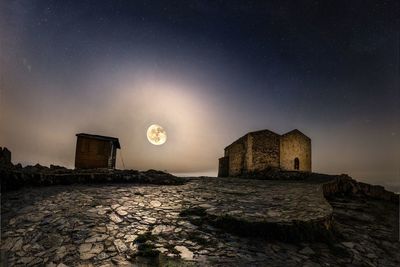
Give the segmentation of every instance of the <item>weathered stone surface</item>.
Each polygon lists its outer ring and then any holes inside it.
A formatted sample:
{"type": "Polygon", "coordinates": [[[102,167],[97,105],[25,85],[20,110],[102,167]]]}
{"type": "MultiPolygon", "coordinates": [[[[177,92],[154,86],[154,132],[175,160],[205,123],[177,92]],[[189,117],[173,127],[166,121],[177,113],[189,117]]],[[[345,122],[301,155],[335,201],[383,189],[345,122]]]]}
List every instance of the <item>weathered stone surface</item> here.
{"type": "Polygon", "coordinates": [[[162,233],[170,233],[174,231],[175,229],[175,227],[173,226],[162,225],[158,225],[153,228],[152,232],[153,236],[154,234],[156,235],[162,233]]]}
{"type": "Polygon", "coordinates": [[[117,214],[121,216],[124,216],[128,214],[128,212],[124,209],[120,208],[116,210],[117,214]]]}
{"type": "Polygon", "coordinates": [[[310,255],[315,254],[315,253],[310,247],[306,247],[302,249],[298,252],[301,254],[310,255]]]}
{"type": "Polygon", "coordinates": [[[119,223],[123,221],[119,216],[114,213],[111,213],[109,216],[110,220],[111,220],[116,223],[119,223]]]}
{"type": "MultiPolygon", "coordinates": [[[[25,189],[5,193],[2,197],[1,208],[2,222],[2,260],[13,266],[64,264],[68,266],[136,266],[143,262],[143,254],[158,259],[164,257],[168,260],[192,260],[194,266],[328,266],[398,266],[400,262],[400,243],[393,240],[398,217],[398,204],[383,200],[370,199],[361,193],[354,196],[335,194],[330,195],[327,202],[323,196],[323,186],[328,180],[314,181],[266,181],[229,178],[225,179],[203,178],[190,180],[187,184],[179,186],[131,185],[122,184],[87,186],[57,186],[25,189]],[[333,216],[335,235],[330,242],[304,240],[299,243],[288,243],[268,238],[271,231],[278,229],[298,229],[299,224],[305,227],[303,233],[316,231],[313,219],[333,216]],[[110,219],[111,213],[122,220],[117,222],[110,219]],[[154,208],[150,201],[157,201],[162,204],[154,208]],[[126,215],[119,215],[116,210],[127,211],[126,215]],[[281,224],[290,228],[274,227],[281,224]],[[292,220],[302,222],[295,225],[292,220]]],[[[147,266],[155,266],[154,262],[147,262],[147,266]]],[[[298,230],[289,233],[295,235],[299,234],[298,230]]]]}
{"type": "Polygon", "coordinates": [[[58,248],[56,252],[56,257],[57,259],[61,259],[67,254],[67,250],[65,246],[62,246],[58,248]]]}
{"type": "Polygon", "coordinates": [[[181,257],[186,260],[193,260],[193,254],[194,256],[193,252],[190,251],[187,247],[183,246],[175,246],[175,248],[178,252],[179,251],[181,257]]]}
{"type": "Polygon", "coordinates": [[[125,242],[128,243],[132,242],[139,236],[137,235],[128,234],[124,236],[125,242]]]}
{"type": "Polygon", "coordinates": [[[101,243],[85,243],[81,245],[80,245],[79,249],[80,255],[80,259],[85,260],[91,259],[104,250],[104,245],[101,243]]]}
{"type": "Polygon", "coordinates": [[[104,234],[96,234],[92,236],[85,240],[85,242],[90,243],[99,242],[103,241],[109,237],[108,235],[104,234]]]}
{"type": "Polygon", "coordinates": [[[159,201],[155,201],[157,200],[153,201],[150,201],[150,205],[154,207],[160,207],[161,206],[161,202],[159,201]]]}
{"type": "Polygon", "coordinates": [[[202,214],[189,214],[190,216],[195,215],[202,216],[218,227],[240,234],[259,236],[286,240],[303,239],[317,239],[330,233],[324,233],[331,228],[332,218],[332,208],[323,196],[321,184],[317,183],[274,181],[264,181],[228,178],[202,179],[193,190],[200,194],[212,194],[215,198],[202,201],[187,202],[187,210],[199,208],[203,203],[212,206],[208,208],[196,209],[202,214]]]}
{"type": "Polygon", "coordinates": [[[355,244],[352,242],[342,242],[342,244],[346,247],[350,248],[350,249],[354,248],[355,244]]]}
{"type": "Polygon", "coordinates": [[[122,240],[118,239],[116,239],[115,241],[114,239],[114,244],[118,251],[120,252],[124,252],[128,249],[124,242],[122,240]]]}

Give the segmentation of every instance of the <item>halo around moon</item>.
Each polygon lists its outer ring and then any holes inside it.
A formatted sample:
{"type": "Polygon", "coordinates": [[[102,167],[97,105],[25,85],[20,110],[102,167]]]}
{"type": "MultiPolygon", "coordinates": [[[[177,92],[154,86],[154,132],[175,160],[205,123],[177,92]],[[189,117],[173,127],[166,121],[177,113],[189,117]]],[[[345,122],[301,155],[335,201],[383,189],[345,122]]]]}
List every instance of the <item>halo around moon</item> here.
{"type": "Polygon", "coordinates": [[[164,128],[159,125],[155,124],[154,124],[150,126],[147,131],[147,138],[150,143],[154,145],[161,145],[165,143],[167,139],[167,135],[165,130],[164,129],[164,128]]]}

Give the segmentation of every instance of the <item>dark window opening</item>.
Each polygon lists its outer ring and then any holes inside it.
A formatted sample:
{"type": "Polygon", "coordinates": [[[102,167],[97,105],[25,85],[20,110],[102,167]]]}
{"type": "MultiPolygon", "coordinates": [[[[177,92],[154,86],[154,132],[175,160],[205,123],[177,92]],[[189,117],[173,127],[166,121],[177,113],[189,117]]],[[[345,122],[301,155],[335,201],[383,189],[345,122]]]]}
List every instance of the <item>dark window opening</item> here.
{"type": "Polygon", "coordinates": [[[296,157],[294,160],[294,168],[295,170],[299,170],[299,165],[300,163],[298,158],[296,157]]]}

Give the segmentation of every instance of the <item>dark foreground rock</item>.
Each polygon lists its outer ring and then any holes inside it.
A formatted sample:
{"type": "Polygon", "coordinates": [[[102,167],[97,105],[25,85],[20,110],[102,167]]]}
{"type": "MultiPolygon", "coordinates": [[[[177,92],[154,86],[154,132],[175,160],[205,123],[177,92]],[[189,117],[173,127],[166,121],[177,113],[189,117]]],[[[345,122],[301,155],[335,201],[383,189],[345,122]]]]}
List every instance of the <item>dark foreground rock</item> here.
{"type": "Polygon", "coordinates": [[[372,197],[343,184],[330,185],[324,189],[327,182],[267,181],[232,178],[204,178],[200,179],[190,179],[188,183],[176,186],[127,184],[58,186],[27,188],[3,194],[1,203],[2,263],[12,266],[214,266],[398,266],[400,262],[400,244],[396,239],[398,232],[398,203],[372,197]],[[313,222],[315,218],[330,218],[326,229],[321,223],[317,229],[332,234],[327,238],[317,239],[312,227],[296,228],[296,222],[313,222]],[[288,232],[280,232],[278,225],[288,227],[288,232]]]}

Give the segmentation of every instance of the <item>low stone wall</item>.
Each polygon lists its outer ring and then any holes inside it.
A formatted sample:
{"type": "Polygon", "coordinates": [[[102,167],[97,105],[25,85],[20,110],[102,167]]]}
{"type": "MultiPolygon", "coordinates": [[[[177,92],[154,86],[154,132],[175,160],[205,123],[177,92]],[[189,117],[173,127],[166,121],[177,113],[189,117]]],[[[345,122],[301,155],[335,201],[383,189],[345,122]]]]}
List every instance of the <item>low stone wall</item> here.
{"type": "Polygon", "coordinates": [[[49,168],[38,165],[34,166],[29,166],[25,168],[5,168],[4,166],[0,166],[1,187],[1,192],[13,190],[28,186],[41,186],[58,185],[81,184],[115,183],[141,183],[163,185],[177,185],[184,184],[185,179],[160,171],[150,170],[142,172],[135,170],[112,170],[102,169],[80,170],[72,170],[55,166],[49,168]]]}

